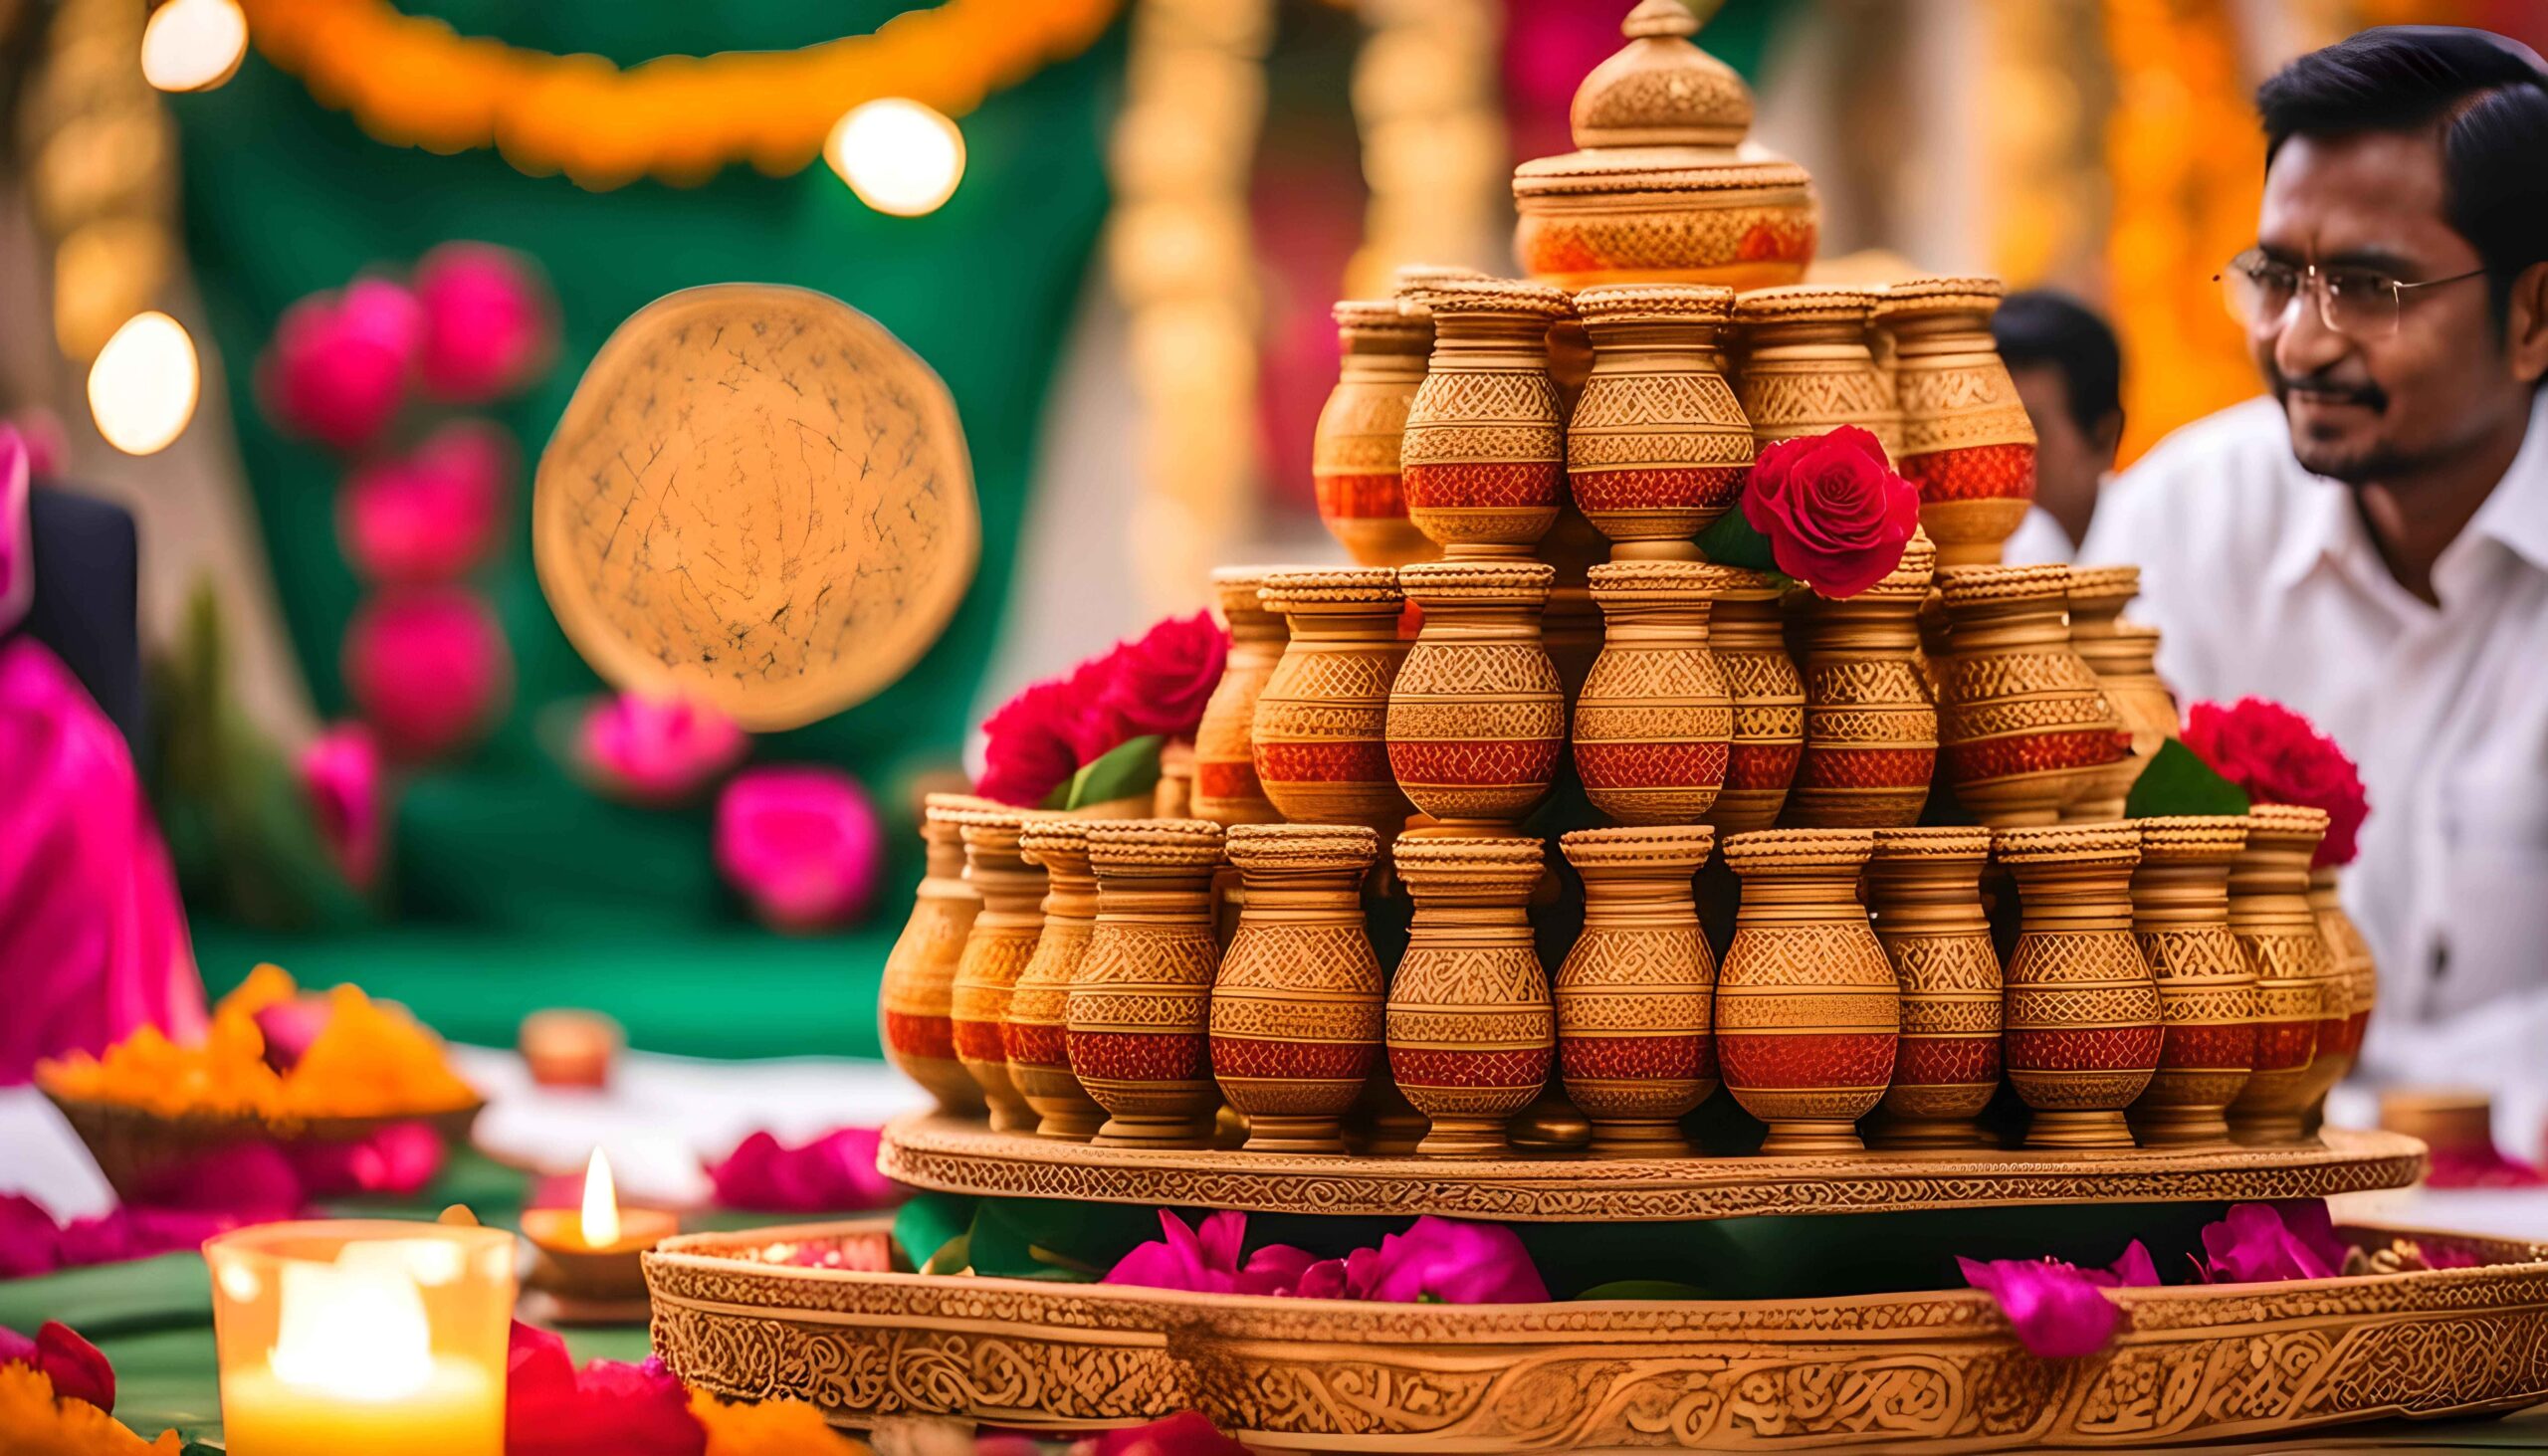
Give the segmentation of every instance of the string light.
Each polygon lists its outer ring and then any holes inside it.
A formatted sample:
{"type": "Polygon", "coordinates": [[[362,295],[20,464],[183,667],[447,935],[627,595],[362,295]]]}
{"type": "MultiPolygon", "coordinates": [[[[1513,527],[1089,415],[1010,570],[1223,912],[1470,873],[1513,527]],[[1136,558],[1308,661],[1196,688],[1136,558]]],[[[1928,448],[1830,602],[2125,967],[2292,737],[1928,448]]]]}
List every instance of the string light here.
{"type": "Polygon", "coordinates": [[[843,114],[829,132],[823,152],[828,164],[871,209],[897,216],[920,216],[935,211],[951,197],[964,172],[965,150],[961,132],[951,118],[922,103],[902,98],[884,98],[862,104],[843,114]]]}
{"type": "Polygon", "coordinates": [[[140,58],[143,75],[152,86],[164,92],[195,92],[216,89],[235,75],[244,57],[249,39],[247,20],[235,0],[171,0],[151,14],[142,37],[140,58]]]}
{"type": "Polygon", "coordinates": [[[182,325],[165,313],[145,311],[121,324],[98,354],[87,381],[90,406],[100,434],[118,451],[139,457],[154,454],[170,445],[188,426],[199,396],[199,365],[194,343],[182,325]]]}

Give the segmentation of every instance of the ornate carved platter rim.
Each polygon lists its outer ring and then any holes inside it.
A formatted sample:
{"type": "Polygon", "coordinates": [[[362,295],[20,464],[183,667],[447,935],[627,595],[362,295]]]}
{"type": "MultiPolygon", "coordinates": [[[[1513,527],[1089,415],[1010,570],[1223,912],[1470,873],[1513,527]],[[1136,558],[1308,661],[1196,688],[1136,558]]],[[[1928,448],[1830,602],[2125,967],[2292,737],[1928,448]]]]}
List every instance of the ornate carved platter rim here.
{"type": "Polygon", "coordinates": [[[1655,1159],[1514,1158],[1477,1161],[1096,1147],[991,1132],[979,1123],[918,1114],[892,1122],[883,1133],[879,1165],[889,1176],[924,1189],[983,1196],[1053,1197],[1158,1206],[1204,1206],[1266,1212],[1375,1216],[1451,1215],[1514,1221],[1614,1221],[1890,1212],[1920,1209],[2089,1202],[2235,1201],[2316,1196],[2409,1185],[2425,1172],[2425,1144],[2398,1134],[2329,1129],[2325,1145],[2206,1150],[1916,1152],[1655,1159]]]}

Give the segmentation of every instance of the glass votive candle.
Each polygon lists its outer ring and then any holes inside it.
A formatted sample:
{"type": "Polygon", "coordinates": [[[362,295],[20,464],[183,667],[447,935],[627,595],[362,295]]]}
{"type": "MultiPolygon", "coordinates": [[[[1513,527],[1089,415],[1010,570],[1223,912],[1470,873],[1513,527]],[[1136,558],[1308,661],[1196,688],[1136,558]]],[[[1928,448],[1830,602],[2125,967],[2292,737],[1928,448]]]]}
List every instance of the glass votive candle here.
{"type": "Polygon", "coordinates": [[[203,1249],[211,1270],[224,1429],[231,1456],[504,1456],[507,1350],[516,1291],[514,1239],[505,1229],[377,1220],[269,1223],[216,1236],[203,1249]]]}

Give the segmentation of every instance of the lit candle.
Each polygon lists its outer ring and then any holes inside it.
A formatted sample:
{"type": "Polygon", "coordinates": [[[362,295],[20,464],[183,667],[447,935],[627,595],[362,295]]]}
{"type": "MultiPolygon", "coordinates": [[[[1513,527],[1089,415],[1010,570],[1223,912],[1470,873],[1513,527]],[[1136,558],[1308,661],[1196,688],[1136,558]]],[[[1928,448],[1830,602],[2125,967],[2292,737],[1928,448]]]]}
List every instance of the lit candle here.
{"type": "Polygon", "coordinates": [[[523,1231],[537,1253],[530,1283],[556,1301],[555,1316],[566,1321],[609,1320],[629,1313],[612,1307],[646,1299],[641,1255],[678,1231],[678,1219],[668,1211],[622,1207],[618,1202],[608,1160],[597,1147],[589,1159],[580,1209],[529,1209],[523,1214],[523,1231]]]}
{"type": "Polygon", "coordinates": [[[352,1222],[268,1224],[219,1236],[204,1248],[212,1273],[225,1437],[231,1456],[503,1456],[506,1361],[514,1290],[512,1241],[500,1230],[442,1225],[352,1222]]]}

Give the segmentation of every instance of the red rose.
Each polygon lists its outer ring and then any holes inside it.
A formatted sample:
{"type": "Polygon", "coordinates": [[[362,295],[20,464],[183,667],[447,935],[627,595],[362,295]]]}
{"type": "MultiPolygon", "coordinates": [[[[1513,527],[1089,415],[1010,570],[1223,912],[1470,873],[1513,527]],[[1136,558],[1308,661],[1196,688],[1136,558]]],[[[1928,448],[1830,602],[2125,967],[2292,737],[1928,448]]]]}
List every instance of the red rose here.
{"type": "Polygon", "coordinates": [[[2329,813],[2330,826],[2312,861],[2313,869],[2346,865],[2358,856],[2358,833],[2369,812],[2367,795],[2354,762],[2304,717],[2268,700],[2246,698],[2230,707],[2200,702],[2189,711],[2182,741],[2214,768],[2246,791],[2252,801],[2316,807],[2329,813]]]}
{"type": "Polygon", "coordinates": [[[1186,617],[1164,619],[1141,638],[1124,643],[1115,656],[1114,673],[1098,701],[1130,729],[1126,736],[1158,734],[1170,737],[1190,737],[1197,728],[1204,707],[1222,674],[1228,643],[1227,632],[1205,612],[1186,617]]]}
{"type": "Polygon", "coordinates": [[[1759,452],[1741,497],[1745,520],[1769,539],[1778,568],[1827,598],[1846,598],[1864,591],[1894,569],[1918,524],[1918,490],[1894,472],[1880,443],[1865,429],[1843,425],[1824,435],[1784,440],[1759,452]]]}
{"type": "Polygon", "coordinates": [[[1081,761],[1072,738],[1082,707],[1066,681],[1052,680],[1033,684],[985,720],[984,771],[975,788],[981,796],[1018,807],[1035,807],[1077,770],[1081,761]]]}

